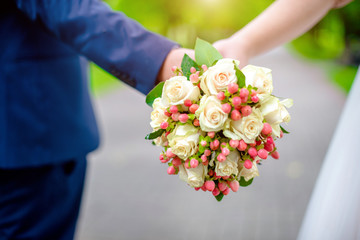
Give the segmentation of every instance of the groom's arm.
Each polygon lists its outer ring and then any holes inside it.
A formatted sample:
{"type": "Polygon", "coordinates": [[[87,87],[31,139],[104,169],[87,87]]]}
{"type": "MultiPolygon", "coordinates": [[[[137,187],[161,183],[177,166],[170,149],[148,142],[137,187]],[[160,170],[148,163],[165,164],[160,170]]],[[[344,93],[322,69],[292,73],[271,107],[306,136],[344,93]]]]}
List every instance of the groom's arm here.
{"type": "Polygon", "coordinates": [[[170,74],[170,67],[174,64],[179,64],[185,50],[183,49],[175,49],[178,45],[162,36],[155,34],[144,29],[141,25],[125,16],[124,14],[112,10],[105,4],[99,0],[16,0],[18,8],[27,15],[30,19],[42,22],[48,30],[52,32],[55,36],[78,52],[94,62],[104,69],[145,94],[150,91],[156,80],[165,80],[170,74]]]}

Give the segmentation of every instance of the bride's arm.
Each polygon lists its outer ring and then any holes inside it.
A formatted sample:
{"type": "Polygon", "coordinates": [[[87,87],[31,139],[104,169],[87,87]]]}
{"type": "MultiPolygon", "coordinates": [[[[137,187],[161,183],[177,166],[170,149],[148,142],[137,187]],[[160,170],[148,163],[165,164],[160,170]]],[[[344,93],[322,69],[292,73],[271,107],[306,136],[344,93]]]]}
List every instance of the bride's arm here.
{"type": "Polygon", "coordinates": [[[277,46],[294,39],[308,30],[324,17],[331,8],[344,6],[352,0],[277,0],[261,14],[246,26],[227,39],[218,41],[214,45],[224,57],[229,57],[241,60],[241,65],[246,65],[248,59],[265,52],[277,46]]]}

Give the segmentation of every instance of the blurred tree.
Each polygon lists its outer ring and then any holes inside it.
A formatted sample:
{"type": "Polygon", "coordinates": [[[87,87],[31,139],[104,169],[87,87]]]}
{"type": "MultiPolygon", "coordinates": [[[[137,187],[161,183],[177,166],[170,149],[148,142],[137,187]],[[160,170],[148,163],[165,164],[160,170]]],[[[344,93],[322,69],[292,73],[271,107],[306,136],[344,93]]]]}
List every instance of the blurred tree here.
{"type": "MultiPolygon", "coordinates": [[[[175,0],[171,1],[165,0],[104,0],[115,10],[121,11],[131,18],[136,20],[146,28],[165,36],[179,43],[183,46],[189,48],[193,48],[196,38],[199,37],[207,40],[210,42],[229,36],[244,26],[271,4],[275,0],[262,0],[260,1],[248,0],[175,0]]],[[[302,55],[309,58],[326,60],[334,62],[334,60],[343,64],[358,65],[360,62],[360,1],[355,1],[344,8],[331,11],[326,17],[307,33],[292,42],[290,46],[302,55]]],[[[355,67],[332,67],[330,73],[333,79],[340,84],[344,84],[344,89],[348,90],[355,73],[355,67]]],[[[94,88],[101,89],[113,81],[111,76],[92,66],[93,83],[92,84],[94,88]],[[101,80],[96,77],[101,75],[101,80]]]]}

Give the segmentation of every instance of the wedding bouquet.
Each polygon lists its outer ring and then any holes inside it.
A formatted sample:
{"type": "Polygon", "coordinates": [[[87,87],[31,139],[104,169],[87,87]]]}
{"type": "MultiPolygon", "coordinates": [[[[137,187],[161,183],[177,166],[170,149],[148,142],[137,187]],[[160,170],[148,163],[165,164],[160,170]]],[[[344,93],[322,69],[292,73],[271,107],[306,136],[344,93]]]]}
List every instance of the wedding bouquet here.
{"type": "Polygon", "coordinates": [[[258,167],[269,155],[276,159],[280,158],[275,145],[275,140],[283,137],[283,133],[288,133],[280,124],[290,122],[290,116],[286,108],[292,107],[292,99],[280,100],[271,94],[273,89],[271,69],[249,65],[240,70],[238,61],[233,59],[223,59],[219,52],[210,44],[197,38],[195,49],[195,61],[185,54],[180,67],[172,67],[175,76],[157,85],[146,97],[146,101],[153,109],[150,122],[153,132],[147,135],[146,139],[153,140],[154,145],[165,147],[159,157],[161,162],[168,164],[167,173],[171,175],[177,175],[191,187],[197,190],[210,191],[219,201],[231,191],[236,192],[240,186],[247,186],[251,184],[254,177],[259,176],[258,167]]]}

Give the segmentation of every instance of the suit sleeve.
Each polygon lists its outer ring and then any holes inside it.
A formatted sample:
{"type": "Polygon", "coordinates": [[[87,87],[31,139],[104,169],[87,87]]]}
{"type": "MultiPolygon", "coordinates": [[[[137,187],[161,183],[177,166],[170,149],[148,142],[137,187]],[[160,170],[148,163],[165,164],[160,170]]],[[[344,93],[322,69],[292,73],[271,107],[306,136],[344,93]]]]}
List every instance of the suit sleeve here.
{"type": "Polygon", "coordinates": [[[177,46],[177,44],[157,34],[147,31],[139,24],[122,13],[111,10],[109,6],[99,0],[16,0],[17,7],[23,12],[32,20],[36,21],[40,20],[45,26],[50,31],[59,39],[72,47],[78,52],[97,64],[104,69],[141,92],[146,94],[152,89],[159,71],[169,51],[173,48],[177,46]]]}

